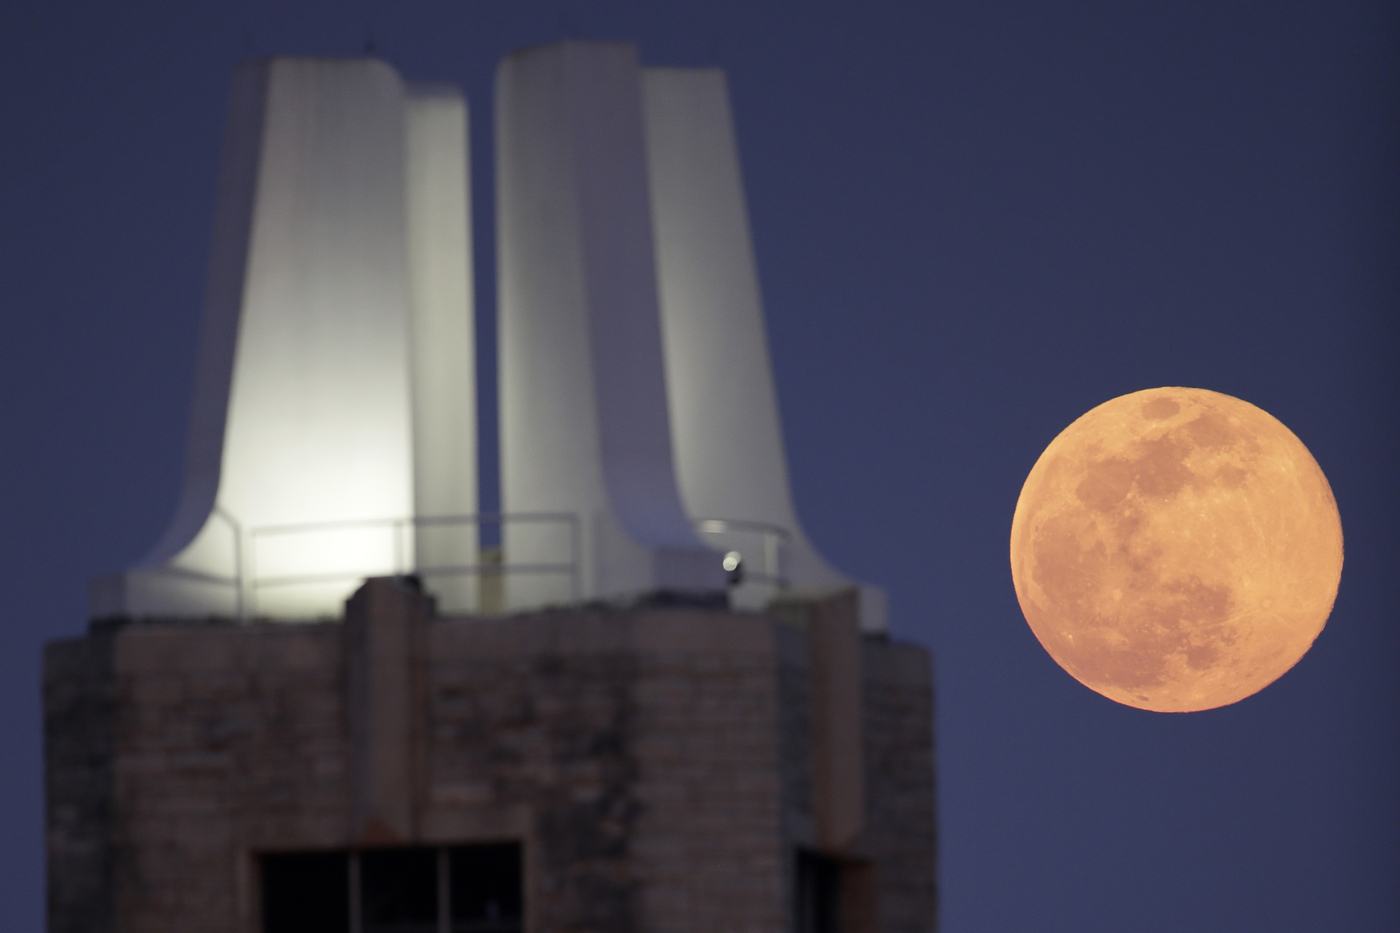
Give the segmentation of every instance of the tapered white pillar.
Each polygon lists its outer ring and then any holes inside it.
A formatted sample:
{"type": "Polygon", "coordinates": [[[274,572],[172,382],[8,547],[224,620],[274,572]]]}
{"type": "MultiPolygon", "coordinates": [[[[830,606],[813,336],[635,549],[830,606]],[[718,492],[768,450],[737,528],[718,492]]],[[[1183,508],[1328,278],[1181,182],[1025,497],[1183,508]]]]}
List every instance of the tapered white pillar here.
{"type": "MultiPolygon", "coordinates": [[[[647,158],[673,448],[679,486],[687,513],[713,548],[741,553],[745,580],[732,594],[737,605],[759,608],[781,588],[818,590],[850,585],[851,581],[829,565],[806,538],[793,507],[738,154],[724,73],[717,69],[647,68],[642,73],[647,158]]],[[[885,593],[877,587],[859,585],[861,626],[876,632],[886,627],[885,593]]]]}
{"type": "Polygon", "coordinates": [[[473,569],[478,562],[478,526],[465,519],[478,513],[476,380],[467,104],[459,91],[451,85],[409,85],[406,103],[406,212],[413,414],[414,566],[443,613],[475,611],[479,602],[479,574],[473,569]]]}
{"type": "Polygon", "coordinates": [[[452,93],[434,92],[411,98],[396,71],[378,60],[281,59],[243,65],[234,80],[201,337],[184,487],[175,519],[153,552],[134,570],[95,582],[93,615],[260,615],[292,619],[340,614],[344,598],[367,576],[412,571],[418,546],[447,564],[475,560],[474,526],[459,527],[456,544],[415,537],[415,513],[476,511],[463,102],[452,93]],[[414,468],[429,450],[432,468],[414,468]]]}
{"type": "Polygon", "coordinates": [[[508,575],[508,603],[517,607],[585,598],[622,597],[655,589],[718,590],[725,586],[719,556],[702,544],[683,507],[675,481],[649,203],[640,74],[635,47],[629,44],[566,42],[513,54],[498,69],[496,93],[502,502],[508,518],[503,537],[508,575]],[[580,571],[571,577],[548,569],[573,563],[580,571]]]}
{"type": "MultiPolygon", "coordinates": [[[[823,590],[852,584],[824,561],[803,533],[792,506],[734,135],[723,74],[715,70],[641,69],[630,43],[566,42],[518,53],[501,64],[497,85],[498,240],[503,503],[507,512],[540,514],[537,524],[507,523],[506,563],[548,568],[568,561],[575,540],[583,570],[580,597],[609,597],[675,582],[662,571],[661,554],[684,553],[691,587],[714,586],[714,558],[695,553],[697,538],[715,554],[740,553],[744,581],[730,593],[739,606],[758,609],[782,589],[823,590]],[[572,539],[545,515],[577,516],[578,527],[572,539]]],[[[522,606],[570,598],[565,579],[524,573],[510,576],[511,603],[522,606]]],[[[867,631],[886,627],[883,590],[860,586],[861,620],[867,631]]]]}

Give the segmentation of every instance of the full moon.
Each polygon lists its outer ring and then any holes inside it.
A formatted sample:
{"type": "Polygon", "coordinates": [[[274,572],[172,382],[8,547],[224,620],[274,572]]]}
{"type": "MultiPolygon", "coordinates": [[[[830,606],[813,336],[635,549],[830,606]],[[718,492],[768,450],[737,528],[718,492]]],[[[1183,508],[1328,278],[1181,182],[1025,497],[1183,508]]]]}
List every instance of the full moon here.
{"type": "Polygon", "coordinates": [[[1024,483],[1013,518],[1010,549],[1013,580],[1020,606],[1034,634],[1055,661],[1082,684],[1121,704],[1161,712],[1197,711],[1228,705],[1256,693],[1288,671],[1306,653],[1325,625],[1337,592],[1343,560],[1342,528],[1330,485],[1309,451],[1288,428],[1263,410],[1236,398],[1208,390],[1170,387],[1140,391],[1108,401],[1074,421],[1044,450],[1024,483]]]}

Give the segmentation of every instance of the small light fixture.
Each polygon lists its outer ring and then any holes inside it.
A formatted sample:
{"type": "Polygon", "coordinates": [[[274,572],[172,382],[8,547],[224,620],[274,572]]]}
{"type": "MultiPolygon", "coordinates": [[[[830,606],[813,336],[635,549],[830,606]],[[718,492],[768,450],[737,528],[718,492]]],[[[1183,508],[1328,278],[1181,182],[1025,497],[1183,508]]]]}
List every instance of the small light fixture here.
{"type": "Polygon", "coordinates": [[[722,559],[722,566],[727,575],[729,586],[738,586],[743,580],[742,555],[737,551],[728,551],[722,559]]]}

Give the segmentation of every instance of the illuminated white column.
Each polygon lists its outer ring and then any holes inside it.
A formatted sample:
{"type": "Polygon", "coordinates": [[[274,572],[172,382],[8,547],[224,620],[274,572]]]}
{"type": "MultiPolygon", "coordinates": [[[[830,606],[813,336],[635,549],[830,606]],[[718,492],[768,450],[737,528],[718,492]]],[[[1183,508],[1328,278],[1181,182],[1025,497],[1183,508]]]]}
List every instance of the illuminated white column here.
{"type": "MultiPolygon", "coordinates": [[[[741,552],[747,581],[732,593],[737,604],[757,608],[775,593],[774,576],[796,589],[822,589],[851,584],[825,561],[804,535],[792,504],[736,143],[724,74],[716,69],[649,68],[642,71],[650,194],[665,349],[667,387],[677,476],[685,508],[714,548],[741,552]]],[[[861,627],[877,631],[886,628],[885,593],[877,587],[860,585],[861,627]]]]}
{"type": "Polygon", "coordinates": [[[417,523],[414,537],[415,565],[443,612],[464,612],[476,609],[478,573],[463,570],[477,564],[478,537],[476,523],[459,520],[478,511],[475,353],[470,224],[467,106],[456,87],[410,85],[406,104],[407,243],[413,398],[413,488],[417,523]]]}
{"type": "MultiPolygon", "coordinates": [[[[365,577],[415,569],[414,510],[456,513],[476,510],[465,182],[465,130],[461,97],[436,92],[407,99],[404,83],[392,68],[376,60],[277,59],[245,65],[236,73],[223,163],[183,493],[175,519],[159,545],[138,568],[94,584],[94,615],[265,615],[284,619],[339,615],[344,597],[365,577]],[[432,464],[415,471],[415,451],[432,464]],[[468,470],[456,486],[449,473],[468,470]]],[[[424,539],[435,560],[473,559],[475,550],[424,539]]]]}
{"type": "Polygon", "coordinates": [[[581,598],[622,596],[659,588],[706,590],[724,587],[719,555],[706,549],[691,526],[675,484],[651,230],[640,78],[635,47],[629,44],[566,42],[513,54],[498,69],[496,91],[502,502],[509,519],[503,536],[506,565],[546,567],[578,562],[577,579],[555,573],[515,571],[507,578],[508,602],[516,607],[581,598]],[[525,515],[557,515],[566,520],[525,522],[525,515]]]}

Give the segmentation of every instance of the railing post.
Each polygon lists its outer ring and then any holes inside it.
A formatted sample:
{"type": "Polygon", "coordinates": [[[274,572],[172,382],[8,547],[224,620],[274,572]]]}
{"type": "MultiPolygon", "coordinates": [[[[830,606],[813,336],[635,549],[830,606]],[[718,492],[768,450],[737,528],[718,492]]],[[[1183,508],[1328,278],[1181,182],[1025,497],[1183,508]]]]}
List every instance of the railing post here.
{"type": "Polygon", "coordinates": [[[222,519],[229,527],[233,537],[233,576],[235,603],[235,615],[239,624],[246,624],[247,620],[245,588],[244,559],[245,537],[244,530],[240,522],[221,506],[216,504],[212,512],[222,519]]]}
{"type": "Polygon", "coordinates": [[[231,522],[234,536],[235,592],[235,609],[237,620],[240,625],[247,623],[247,618],[245,602],[245,583],[243,569],[244,536],[240,526],[231,522]]]}
{"type": "Polygon", "coordinates": [[[583,572],[582,561],[581,520],[579,515],[572,512],[569,516],[572,572],[572,595],[574,602],[582,600],[582,576],[583,572]]]}
{"type": "Polygon", "coordinates": [[[246,590],[245,611],[249,618],[255,618],[257,611],[257,592],[258,584],[256,564],[258,528],[249,528],[246,533],[247,546],[243,562],[246,581],[246,590]]]}
{"type": "Polygon", "coordinates": [[[393,575],[400,575],[404,573],[403,546],[404,522],[400,520],[394,520],[390,527],[394,555],[393,562],[393,575]]]}

